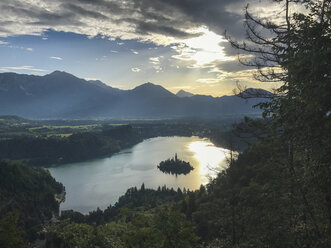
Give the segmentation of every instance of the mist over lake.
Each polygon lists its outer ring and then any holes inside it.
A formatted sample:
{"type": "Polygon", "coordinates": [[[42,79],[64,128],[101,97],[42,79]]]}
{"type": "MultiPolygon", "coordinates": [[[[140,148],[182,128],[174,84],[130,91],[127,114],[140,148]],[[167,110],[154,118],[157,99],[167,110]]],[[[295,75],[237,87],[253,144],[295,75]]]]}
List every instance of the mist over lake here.
{"type": "Polygon", "coordinates": [[[144,183],[145,187],[156,189],[160,186],[166,185],[169,188],[184,188],[192,190],[198,189],[200,185],[208,183],[209,179],[216,177],[218,171],[222,170],[227,166],[226,157],[229,151],[225,149],[214,146],[209,140],[193,136],[194,137],[159,137],[146,140],[129,149],[124,150],[110,157],[91,160],[83,162],[62,165],[54,168],[50,168],[51,175],[58,181],[63,183],[66,189],[66,201],[61,204],[61,209],[64,210],[72,209],[84,213],[94,210],[98,207],[104,209],[118,200],[118,197],[124,194],[128,188],[136,186],[138,189],[144,183]],[[180,175],[176,176],[163,173],[157,169],[157,165],[164,160],[172,157],[177,153],[179,158],[189,162],[195,168],[187,175],[180,175]]]}

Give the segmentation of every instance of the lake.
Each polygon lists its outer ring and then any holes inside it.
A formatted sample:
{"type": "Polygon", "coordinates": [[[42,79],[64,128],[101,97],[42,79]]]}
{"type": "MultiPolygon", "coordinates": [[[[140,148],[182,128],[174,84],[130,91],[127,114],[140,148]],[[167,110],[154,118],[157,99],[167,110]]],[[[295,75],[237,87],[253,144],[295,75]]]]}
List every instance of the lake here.
{"type": "Polygon", "coordinates": [[[94,210],[98,207],[104,209],[118,200],[119,196],[123,195],[128,188],[136,186],[139,189],[143,182],[146,188],[158,189],[156,187],[165,185],[169,188],[173,187],[176,191],[178,187],[193,190],[198,189],[201,184],[206,184],[212,178],[216,177],[217,172],[227,167],[226,156],[229,152],[228,150],[214,146],[209,140],[193,136],[194,137],[158,137],[145,140],[129,149],[124,150],[107,158],[102,158],[81,162],[62,165],[49,169],[51,175],[65,186],[66,190],[66,201],[61,204],[61,210],[72,209],[84,213],[94,210]],[[178,154],[178,158],[190,162],[194,169],[187,175],[180,175],[176,176],[163,173],[157,169],[158,163],[174,156],[176,152],[178,154]]]}

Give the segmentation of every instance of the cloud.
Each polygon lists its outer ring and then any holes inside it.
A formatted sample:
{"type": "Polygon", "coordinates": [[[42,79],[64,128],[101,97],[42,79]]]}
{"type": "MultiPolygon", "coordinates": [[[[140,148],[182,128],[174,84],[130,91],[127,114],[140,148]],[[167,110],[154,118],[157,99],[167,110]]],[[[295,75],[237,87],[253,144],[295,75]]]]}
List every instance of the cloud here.
{"type": "Polygon", "coordinates": [[[179,60],[187,61],[191,61],[190,67],[210,67],[210,64],[215,61],[229,61],[234,59],[225,54],[224,49],[220,44],[226,40],[222,36],[217,34],[209,30],[205,27],[200,27],[197,31],[203,35],[188,39],[183,40],[176,45],[171,47],[178,53],[172,57],[179,60]]]}
{"type": "Polygon", "coordinates": [[[137,55],[138,53],[139,55],[139,52],[133,49],[130,49],[130,50],[132,53],[137,55]]]}
{"type": "Polygon", "coordinates": [[[24,50],[30,52],[34,51],[34,49],[29,47],[19,46],[13,45],[8,42],[6,42],[0,41],[0,45],[3,45],[7,47],[8,48],[13,49],[17,49],[24,50]]]}
{"type": "Polygon", "coordinates": [[[100,79],[98,78],[92,78],[86,77],[88,78],[84,78],[85,80],[90,81],[100,81],[100,79]]]}
{"type": "Polygon", "coordinates": [[[24,70],[36,72],[46,72],[47,70],[36,68],[33,67],[35,66],[15,66],[11,67],[0,67],[0,70],[3,71],[20,71],[24,70]]]}
{"type": "Polygon", "coordinates": [[[155,70],[157,73],[161,72],[163,68],[161,67],[161,63],[160,59],[164,58],[163,56],[160,56],[156,57],[150,57],[149,59],[149,63],[153,64],[153,66],[152,66],[155,70]]]}
{"type": "Polygon", "coordinates": [[[156,24],[153,22],[146,22],[142,21],[136,24],[136,29],[138,33],[143,34],[151,34],[151,33],[174,37],[177,38],[189,38],[199,36],[199,34],[195,33],[190,33],[183,30],[174,28],[174,27],[156,24]]]}
{"type": "Polygon", "coordinates": [[[196,1],[184,0],[180,1],[174,0],[133,0],[129,1],[107,0],[60,0],[56,1],[48,0],[31,0],[27,1],[15,0],[3,0],[0,4],[0,26],[7,28],[0,29],[0,36],[6,36],[26,34],[41,34],[44,30],[53,29],[57,31],[74,32],[91,36],[95,36],[99,34],[110,38],[135,39],[166,45],[174,42],[180,39],[186,39],[199,36],[199,33],[189,31],[205,25],[211,30],[219,34],[223,32],[226,27],[230,26],[234,29],[241,21],[241,16],[237,12],[227,7],[240,2],[244,7],[244,0],[211,0],[207,1],[203,0],[194,0],[196,1]]]}
{"type": "Polygon", "coordinates": [[[150,57],[149,59],[150,63],[155,64],[159,64],[160,62],[160,58],[158,57],[150,57]]]}
{"type": "Polygon", "coordinates": [[[55,56],[52,56],[48,58],[51,58],[49,59],[59,60],[63,60],[63,58],[55,56]]]}
{"type": "Polygon", "coordinates": [[[105,55],[102,56],[95,59],[97,61],[107,61],[108,59],[109,58],[105,55]]]}
{"type": "Polygon", "coordinates": [[[97,11],[92,11],[88,9],[86,9],[76,4],[69,3],[65,3],[61,5],[63,8],[71,11],[72,12],[82,16],[91,18],[105,20],[109,19],[108,17],[97,11]]]}
{"type": "Polygon", "coordinates": [[[134,72],[140,72],[142,70],[139,68],[131,68],[131,71],[134,72]]]}
{"type": "Polygon", "coordinates": [[[195,81],[197,82],[207,84],[214,84],[219,83],[220,80],[217,78],[200,78],[195,81]]]}
{"type": "Polygon", "coordinates": [[[0,40],[0,45],[2,45],[8,48],[13,49],[19,49],[24,50],[30,52],[34,51],[34,49],[29,47],[20,46],[12,45],[11,43],[4,41],[0,40]]]}
{"type": "MultiPolygon", "coordinates": [[[[41,35],[47,30],[51,29],[56,31],[73,32],[93,37],[99,35],[113,40],[118,38],[122,40],[137,40],[141,42],[149,42],[162,46],[177,45],[187,40],[203,37],[211,33],[221,37],[225,30],[233,37],[241,39],[245,34],[243,26],[243,9],[246,5],[248,0],[173,0],[132,0],[128,1],[110,0],[59,0],[55,1],[49,0],[1,0],[0,5],[0,36],[4,37],[16,35],[41,35]]],[[[263,17],[277,13],[278,9],[256,0],[249,0],[252,11],[256,11],[263,17]]],[[[203,51],[196,51],[184,50],[182,54],[178,54],[178,59],[189,57],[194,53],[198,53],[198,57],[210,57],[203,51]]],[[[232,57],[237,52],[230,48],[227,42],[222,42],[221,46],[226,48],[220,52],[232,57]]],[[[118,45],[125,44],[119,40],[118,45]]]]}
{"type": "Polygon", "coordinates": [[[115,50],[111,50],[111,53],[117,53],[119,52],[115,50]]]}

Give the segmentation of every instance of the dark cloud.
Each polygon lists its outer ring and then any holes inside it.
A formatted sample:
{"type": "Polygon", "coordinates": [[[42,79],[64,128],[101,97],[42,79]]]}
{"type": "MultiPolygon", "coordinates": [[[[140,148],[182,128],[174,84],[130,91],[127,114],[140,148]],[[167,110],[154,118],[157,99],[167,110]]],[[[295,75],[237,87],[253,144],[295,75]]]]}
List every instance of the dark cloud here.
{"type": "MultiPolygon", "coordinates": [[[[117,24],[119,23],[128,25],[132,29],[123,31],[130,32],[138,36],[143,34],[147,35],[160,34],[166,36],[183,39],[199,35],[197,34],[192,34],[187,30],[201,26],[205,26],[216,33],[222,34],[226,28],[230,35],[237,38],[242,36],[242,16],[239,15],[237,10],[231,10],[229,6],[241,3],[244,8],[244,0],[130,0],[126,1],[118,0],[60,0],[56,1],[48,0],[43,1],[44,5],[40,6],[37,4],[25,4],[18,0],[5,0],[0,3],[0,23],[2,14],[11,13],[11,19],[15,18],[23,25],[41,25],[40,29],[48,29],[56,26],[59,31],[62,26],[77,26],[77,30],[84,33],[84,26],[89,27],[88,31],[91,31],[94,25],[98,25],[95,30],[107,36],[107,32],[111,32],[111,27],[105,26],[106,22],[117,24]],[[90,18],[104,22],[96,23],[84,18],[90,18]]],[[[227,50],[228,54],[233,54],[232,50],[227,50]]]]}
{"type": "Polygon", "coordinates": [[[13,24],[15,23],[11,21],[0,21],[0,36],[2,32],[4,34],[5,34],[4,36],[12,34],[12,31],[7,28],[4,27],[8,27],[13,24]]]}
{"type": "Polygon", "coordinates": [[[134,0],[136,8],[139,8],[143,13],[147,9],[152,10],[173,16],[180,13],[183,19],[180,21],[188,21],[193,24],[198,25],[205,25],[214,31],[219,34],[223,34],[224,30],[228,30],[229,34],[238,37],[242,37],[242,16],[234,12],[229,12],[227,7],[231,4],[238,3],[243,3],[244,8],[244,0],[180,0],[182,1],[174,0],[134,0]]]}
{"type": "Polygon", "coordinates": [[[2,10],[4,10],[16,15],[23,16],[34,19],[35,21],[27,22],[27,24],[31,24],[38,25],[36,24],[53,25],[61,25],[70,23],[73,24],[81,24],[75,20],[76,15],[72,12],[65,11],[61,13],[55,13],[38,7],[34,8],[28,8],[28,6],[21,4],[13,6],[14,5],[7,5],[1,6],[2,10]]]}
{"type": "Polygon", "coordinates": [[[89,17],[97,19],[108,19],[108,17],[96,11],[92,11],[71,3],[66,3],[62,5],[63,9],[65,9],[69,10],[69,11],[74,13],[85,17],[89,17]]]}
{"type": "Polygon", "coordinates": [[[66,3],[70,2],[70,1],[77,4],[81,4],[90,6],[90,8],[95,8],[99,10],[100,11],[106,11],[110,14],[117,15],[127,15],[132,14],[132,10],[130,8],[126,8],[123,4],[123,1],[117,1],[109,0],[111,1],[101,0],[59,0],[66,3]]]}
{"type": "Polygon", "coordinates": [[[225,54],[230,55],[239,55],[237,54],[242,53],[242,51],[240,51],[232,46],[229,42],[221,42],[218,44],[222,47],[223,47],[225,54]]]}
{"type": "Polygon", "coordinates": [[[173,37],[178,38],[184,39],[189,38],[196,37],[200,35],[199,33],[195,34],[188,33],[172,27],[160,25],[158,24],[147,22],[141,22],[136,25],[137,31],[143,34],[150,33],[155,33],[173,37]]]}
{"type": "Polygon", "coordinates": [[[1,22],[0,24],[0,36],[2,33],[4,37],[5,36],[12,34],[12,31],[9,30],[1,26],[1,22]]]}
{"type": "Polygon", "coordinates": [[[230,72],[236,72],[244,70],[250,69],[250,68],[243,65],[237,60],[232,60],[234,61],[220,61],[213,65],[217,68],[223,71],[230,72]]]}

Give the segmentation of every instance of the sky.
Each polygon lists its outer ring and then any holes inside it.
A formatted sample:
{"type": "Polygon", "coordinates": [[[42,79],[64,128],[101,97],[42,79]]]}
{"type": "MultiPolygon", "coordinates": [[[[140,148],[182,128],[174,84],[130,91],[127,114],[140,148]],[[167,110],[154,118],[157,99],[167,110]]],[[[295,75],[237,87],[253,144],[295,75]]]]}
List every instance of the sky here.
{"type": "Polygon", "coordinates": [[[237,58],[239,51],[232,48],[224,37],[224,31],[234,39],[243,40],[245,32],[243,25],[244,7],[249,3],[252,12],[262,18],[279,15],[279,6],[267,1],[251,0],[124,0],[0,0],[0,72],[11,72],[40,75],[48,74],[56,70],[65,71],[78,77],[93,80],[97,79],[113,87],[124,89],[130,89],[147,82],[158,84],[175,93],[181,89],[197,94],[220,96],[231,93],[238,83],[243,86],[272,90],[276,84],[256,82],[252,76],[254,69],[240,65],[237,58]]]}

